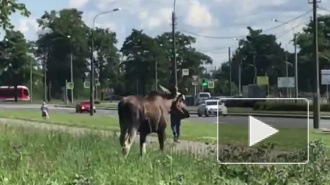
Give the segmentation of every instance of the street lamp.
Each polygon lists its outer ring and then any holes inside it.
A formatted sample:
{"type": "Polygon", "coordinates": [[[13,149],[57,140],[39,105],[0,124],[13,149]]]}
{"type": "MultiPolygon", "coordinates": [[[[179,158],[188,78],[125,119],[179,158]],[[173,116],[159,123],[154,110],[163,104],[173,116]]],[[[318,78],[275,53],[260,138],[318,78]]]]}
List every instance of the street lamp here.
{"type": "Polygon", "coordinates": [[[172,79],[174,76],[174,81],[176,88],[177,86],[177,70],[176,53],[176,49],[175,42],[176,44],[175,31],[175,16],[176,4],[176,0],[174,0],[173,3],[172,21],[172,39],[173,55],[172,72],[172,79]]]}
{"type": "Polygon", "coordinates": [[[121,8],[116,8],[109,11],[106,11],[99,13],[98,14],[94,16],[93,21],[93,26],[91,30],[91,63],[90,80],[90,115],[93,116],[94,112],[94,71],[95,73],[94,66],[94,59],[93,55],[94,49],[94,35],[95,21],[97,17],[101,15],[110,13],[115,12],[121,10],[121,8]]]}
{"type": "MultiPolygon", "coordinates": [[[[295,98],[298,98],[299,97],[298,84],[298,64],[297,49],[297,35],[295,33],[294,27],[291,26],[293,32],[294,38],[294,44],[295,60],[295,98]]],[[[272,19],[273,22],[286,23],[281,21],[280,21],[277,19],[272,19]]]]}

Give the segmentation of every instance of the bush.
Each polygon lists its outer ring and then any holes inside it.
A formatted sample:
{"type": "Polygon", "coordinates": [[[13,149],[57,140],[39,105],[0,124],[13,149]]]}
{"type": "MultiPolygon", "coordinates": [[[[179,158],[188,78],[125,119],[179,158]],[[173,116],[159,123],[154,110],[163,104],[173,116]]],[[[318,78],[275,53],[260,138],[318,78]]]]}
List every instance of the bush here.
{"type": "Polygon", "coordinates": [[[225,103],[227,107],[252,107],[250,108],[254,107],[257,102],[262,102],[264,101],[256,100],[243,100],[234,99],[230,100],[226,100],[225,103]]]}
{"type": "MultiPolygon", "coordinates": [[[[273,102],[258,102],[253,106],[253,110],[260,110],[279,111],[307,111],[307,103],[305,102],[296,102],[298,103],[292,102],[277,102],[271,101],[273,102]]],[[[322,112],[323,111],[330,111],[330,104],[321,104],[320,108],[322,112]]],[[[313,104],[309,104],[309,111],[313,111],[313,104]]]]}

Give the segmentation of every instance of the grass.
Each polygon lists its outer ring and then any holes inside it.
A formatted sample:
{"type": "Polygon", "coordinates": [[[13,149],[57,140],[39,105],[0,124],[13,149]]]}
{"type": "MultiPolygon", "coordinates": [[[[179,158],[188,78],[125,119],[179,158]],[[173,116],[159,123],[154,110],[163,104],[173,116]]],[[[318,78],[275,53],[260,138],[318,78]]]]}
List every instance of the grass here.
{"type": "MultiPolygon", "coordinates": [[[[195,185],[224,184],[297,184],[305,185],[310,184],[329,184],[330,181],[327,170],[330,166],[329,158],[323,152],[322,144],[317,143],[311,145],[313,149],[310,163],[306,165],[270,165],[266,167],[259,165],[220,165],[216,163],[214,155],[202,156],[197,157],[187,152],[169,153],[164,154],[155,149],[150,148],[143,158],[139,158],[137,147],[133,145],[130,155],[126,158],[122,157],[117,139],[111,136],[102,137],[92,133],[83,135],[72,135],[56,131],[50,132],[38,130],[15,128],[0,126],[0,184],[6,185],[15,184],[56,185],[60,184],[77,185],[89,185],[93,184],[104,185],[124,185],[129,184],[136,185],[141,184],[150,185],[175,185],[188,184],[195,185]]],[[[247,152],[243,152],[241,156],[246,156],[247,152]]]]}
{"type": "MultiPolygon", "coordinates": [[[[119,126],[117,118],[108,116],[94,116],[92,117],[87,114],[71,114],[51,113],[51,120],[42,120],[39,112],[35,111],[11,111],[5,110],[0,112],[0,117],[21,119],[25,120],[57,124],[100,129],[119,131],[119,126]]],[[[182,139],[187,140],[216,143],[217,133],[217,125],[215,124],[185,121],[182,124],[182,139]]],[[[274,141],[279,147],[285,149],[306,146],[306,139],[302,136],[306,136],[306,129],[279,128],[279,133],[269,138],[270,141],[274,141]]],[[[235,144],[245,146],[247,145],[248,137],[248,126],[220,124],[219,129],[219,137],[222,144],[235,144]]],[[[330,147],[330,135],[322,134],[315,130],[310,130],[310,140],[315,140],[321,137],[330,147]]],[[[168,138],[172,138],[171,129],[168,127],[166,131],[168,138]]],[[[263,145],[263,142],[259,143],[263,145]]]]}
{"type": "Polygon", "coordinates": [[[129,157],[125,160],[120,153],[120,147],[116,138],[110,137],[101,137],[91,134],[80,136],[75,136],[58,132],[52,132],[36,131],[31,129],[11,128],[7,128],[0,126],[0,184],[38,184],[42,185],[51,184],[79,184],[83,185],[94,184],[111,184],[115,185],[134,184],[163,184],[171,182],[178,185],[182,177],[185,183],[190,184],[195,184],[199,182],[203,184],[208,184],[212,182],[212,174],[208,174],[208,170],[215,162],[206,158],[207,162],[199,163],[199,160],[194,159],[192,155],[180,153],[169,156],[161,154],[158,150],[149,149],[147,157],[140,160],[137,149],[134,145],[129,157]]]}

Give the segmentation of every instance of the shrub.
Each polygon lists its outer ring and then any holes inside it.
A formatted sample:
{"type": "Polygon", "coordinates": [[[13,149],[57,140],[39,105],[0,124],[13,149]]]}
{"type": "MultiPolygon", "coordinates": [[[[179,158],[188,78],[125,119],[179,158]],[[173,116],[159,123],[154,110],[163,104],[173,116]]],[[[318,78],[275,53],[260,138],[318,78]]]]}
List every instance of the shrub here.
{"type": "MultiPolygon", "coordinates": [[[[307,103],[305,102],[296,102],[298,103],[292,102],[277,102],[271,101],[273,102],[258,102],[253,106],[253,110],[260,110],[279,111],[307,111],[307,103]]],[[[330,104],[321,104],[320,107],[321,111],[330,111],[330,104]]],[[[313,104],[309,104],[309,111],[313,111],[313,104]]]]}

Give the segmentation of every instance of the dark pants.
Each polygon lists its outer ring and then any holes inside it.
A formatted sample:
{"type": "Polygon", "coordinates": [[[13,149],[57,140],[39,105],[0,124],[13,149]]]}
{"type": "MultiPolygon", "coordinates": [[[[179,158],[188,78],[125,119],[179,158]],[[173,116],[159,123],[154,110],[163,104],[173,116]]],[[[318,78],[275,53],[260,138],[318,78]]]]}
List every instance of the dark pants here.
{"type": "Polygon", "coordinates": [[[175,116],[172,116],[171,114],[171,126],[173,133],[175,139],[179,139],[180,135],[180,129],[181,123],[181,119],[175,116]]]}

